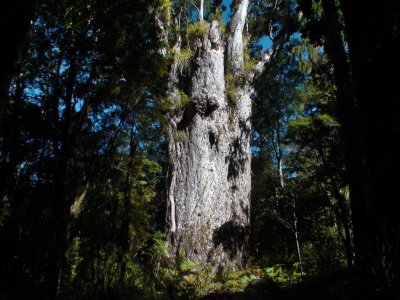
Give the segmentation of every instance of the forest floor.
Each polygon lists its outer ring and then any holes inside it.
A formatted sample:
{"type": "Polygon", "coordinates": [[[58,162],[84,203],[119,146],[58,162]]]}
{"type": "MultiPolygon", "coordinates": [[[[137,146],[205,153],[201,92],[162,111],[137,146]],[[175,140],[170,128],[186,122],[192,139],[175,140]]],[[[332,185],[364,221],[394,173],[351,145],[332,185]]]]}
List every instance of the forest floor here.
{"type": "Polygon", "coordinates": [[[275,282],[269,278],[262,278],[254,280],[242,291],[216,290],[202,297],[201,300],[236,300],[281,299],[285,300],[314,299],[334,300],[343,299],[399,299],[394,296],[390,296],[387,292],[376,290],[361,280],[349,270],[342,270],[329,273],[306,277],[300,282],[287,286],[282,286],[275,282]]]}

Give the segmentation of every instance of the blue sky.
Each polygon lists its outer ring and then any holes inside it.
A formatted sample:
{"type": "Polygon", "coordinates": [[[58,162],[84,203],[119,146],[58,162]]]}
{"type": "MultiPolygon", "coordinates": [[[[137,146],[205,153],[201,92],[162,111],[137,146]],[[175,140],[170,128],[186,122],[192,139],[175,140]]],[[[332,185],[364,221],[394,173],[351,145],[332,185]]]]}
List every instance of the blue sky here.
{"type": "MultiPolygon", "coordinates": [[[[229,22],[231,14],[231,12],[229,8],[232,2],[232,0],[223,0],[222,5],[226,6],[227,8],[225,12],[223,14],[223,20],[227,23],[229,22]]],[[[259,45],[262,46],[264,51],[268,50],[271,47],[272,43],[269,37],[265,36],[259,40],[259,45]]]]}
{"type": "Polygon", "coordinates": [[[223,0],[222,5],[226,6],[227,8],[226,10],[223,14],[223,19],[226,23],[227,22],[229,21],[231,12],[229,8],[232,2],[232,0],[223,0]]]}

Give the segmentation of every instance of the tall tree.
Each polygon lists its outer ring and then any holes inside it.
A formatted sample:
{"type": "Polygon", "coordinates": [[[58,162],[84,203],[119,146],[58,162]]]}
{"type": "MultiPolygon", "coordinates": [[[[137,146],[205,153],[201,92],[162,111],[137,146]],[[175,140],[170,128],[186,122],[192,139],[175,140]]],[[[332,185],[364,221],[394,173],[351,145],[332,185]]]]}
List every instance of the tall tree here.
{"type": "Polygon", "coordinates": [[[3,1],[0,5],[0,42],[2,45],[0,52],[0,121],[2,118],[2,114],[5,107],[11,80],[16,71],[16,63],[24,44],[29,27],[30,22],[33,18],[35,5],[35,0],[17,0],[19,1],[7,2],[3,1]]]}
{"type": "MultiPolygon", "coordinates": [[[[1,157],[0,193],[2,201],[0,237],[8,247],[1,247],[1,288],[12,298],[40,297],[48,294],[54,300],[61,292],[67,268],[67,254],[71,241],[70,226],[81,203],[96,185],[95,174],[102,169],[109,170],[110,166],[102,166],[105,162],[112,164],[122,156],[136,162],[133,140],[140,129],[137,125],[139,111],[143,114],[142,123],[150,103],[149,91],[161,85],[155,83],[164,66],[156,50],[158,46],[155,36],[156,28],[149,10],[137,9],[137,4],[151,5],[150,1],[128,1],[95,3],[89,0],[67,0],[63,1],[38,1],[37,13],[28,36],[30,44],[20,62],[21,74],[14,79],[10,91],[10,99],[5,108],[4,117],[7,121],[2,124],[0,145],[1,157]],[[130,144],[132,155],[118,156],[114,152],[127,152],[125,145],[130,144]],[[30,288],[11,288],[13,282],[23,285],[30,280],[30,288]],[[116,160],[102,159],[108,155],[116,160]],[[146,67],[138,62],[147,62],[146,67]],[[125,136],[120,132],[129,132],[125,136]]],[[[116,226],[121,233],[127,231],[135,188],[131,174],[136,167],[135,162],[127,165],[124,203],[126,207],[123,226],[116,226]]],[[[129,251],[130,245],[129,240],[121,251],[129,251]]],[[[122,278],[125,269],[122,263],[120,272],[122,278]]]]}
{"type": "Polygon", "coordinates": [[[396,178],[391,174],[396,174],[400,165],[398,154],[400,147],[400,124],[398,116],[400,111],[400,105],[395,96],[398,92],[396,88],[397,80],[393,74],[397,72],[400,67],[400,37],[398,30],[400,23],[400,4],[396,1],[387,1],[383,3],[372,5],[366,5],[361,1],[340,1],[346,25],[345,30],[349,47],[351,67],[360,125],[359,134],[362,144],[353,146],[360,147],[364,175],[361,183],[353,188],[364,191],[354,199],[353,208],[354,224],[358,226],[356,245],[358,250],[359,266],[366,269],[367,273],[373,278],[378,280],[378,286],[398,286],[400,275],[400,261],[397,254],[399,242],[400,222],[396,213],[400,196],[396,178]]]}
{"type": "Polygon", "coordinates": [[[345,145],[346,166],[350,189],[356,265],[362,275],[377,283],[379,287],[396,286],[399,278],[400,262],[395,253],[398,249],[400,225],[395,213],[399,194],[393,174],[397,173],[399,162],[397,151],[399,147],[399,126],[398,115],[400,107],[395,99],[396,89],[396,77],[391,75],[399,69],[400,61],[398,54],[400,47],[400,38],[398,31],[400,20],[400,5],[395,1],[385,1],[385,3],[373,3],[366,5],[364,1],[344,1],[326,0],[320,1],[302,0],[299,7],[309,20],[307,30],[315,43],[323,43],[333,65],[337,90],[337,115],[341,125],[341,132],[345,145]]]}
{"type": "MultiPolygon", "coordinates": [[[[169,163],[167,195],[168,199],[167,233],[173,255],[182,250],[186,258],[203,263],[212,263],[218,270],[239,268],[242,264],[248,242],[250,213],[251,159],[250,139],[251,125],[251,96],[254,91],[254,81],[271,55],[287,37],[287,30],[276,30],[277,42],[270,52],[259,56],[259,62],[251,60],[249,53],[249,41],[260,39],[260,32],[256,32],[253,37],[245,28],[246,24],[257,28],[247,20],[249,11],[258,16],[273,4],[253,3],[249,6],[250,0],[232,1],[232,15],[227,26],[225,35],[222,31],[224,24],[216,19],[217,14],[212,15],[213,20],[195,22],[182,31],[179,20],[174,22],[173,17],[158,19],[164,33],[163,38],[168,42],[168,32],[174,23],[178,27],[173,37],[173,49],[174,58],[170,72],[167,99],[172,106],[168,114],[169,163]],[[182,73],[181,58],[185,53],[189,53],[186,69],[182,73]],[[188,39],[180,34],[186,31],[188,39]]],[[[289,11],[291,7],[290,1],[284,1],[285,7],[289,11]]]]}
{"type": "MultiPolygon", "coordinates": [[[[250,167],[251,154],[250,149],[250,118],[251,108],[250,95],[253,89],[244,81],[242,86],[234,87],[232,82],[226,82],[226,77],[232,80],[239,77],[243,71],[243,31],[246,19],[249,1],[245,0],[236,3],[235,12],[228,27],[227,44],[224,46],[220,25],[216,19],[209,24],[200,23],[198,31],[192,42],[193,63],[186,78],[179,78],[178,69],[173,66],[170,75],[168,96],[174,105],[183,99],[178,87],[187,86],[189,101],[182,110],[170,112],[168,121],[169,153],[170,166],[168,172],[168,236],[173,252],[183,251],[187,258],[204,263],[209,262],[219,269],[240,267],[247,242],[249,225],[250,167]],[[177,133],[184,135],[184,140],[177,140],[177,133]],[[230,88],[233,95],[228,96],[226,90],[230,88]]],[[[175,51],[181,51],[178,40],[175,51]]]]}

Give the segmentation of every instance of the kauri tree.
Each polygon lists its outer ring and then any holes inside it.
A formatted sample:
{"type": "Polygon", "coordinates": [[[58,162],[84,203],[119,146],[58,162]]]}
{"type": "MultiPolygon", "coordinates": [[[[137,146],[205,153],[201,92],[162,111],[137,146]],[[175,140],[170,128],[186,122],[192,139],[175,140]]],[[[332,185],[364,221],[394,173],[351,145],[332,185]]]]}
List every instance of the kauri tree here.
{"type": "MultiPolygon", "coordinates": [[[[265,19],[265,11],[275,9],[272,3],[252,3],[248,0],[231,2],[232,14],[227,25],[217,18],[222,12],[216,8],[215,2],[200,3],[198,11],[199,18],[198,22],[193,22],[193,12],[187,12],[189,3],[162,1],[157,21],[161,30],[160,38],[164,41],[163,55],[172,57],[165,102],[168,106],[167,117],[168,146],[169,162],[167,196],[168,200],[167,235],[173,256],[182,251],[186,258],[202,263],[211,263],[216,270],[235,269],[242,266],[248,240],[250,215],[251,159],[250,137],[251,127],[251,96],[254,92],[254,83],[265,64],[288,36],[286,26],[275,29],[275,43],[268,53],[263,53],[254,47],[263,34],[256,24],[247,20],[249,13],[259,16],[258,22],[265,19]],[[252,35],[246,29],[249,25],[253,28],[252,35]],[[206,15],[203,7],[211,7],[206,15]],[[208,16],[209,21],[204,20],[204,16],[208,16]],[[181,18],[186,13],[187,19],[181,18]]],[[[280,5],[286,5],[286,12],[291,9],[290,1],[283,1],[280,5]]]]}

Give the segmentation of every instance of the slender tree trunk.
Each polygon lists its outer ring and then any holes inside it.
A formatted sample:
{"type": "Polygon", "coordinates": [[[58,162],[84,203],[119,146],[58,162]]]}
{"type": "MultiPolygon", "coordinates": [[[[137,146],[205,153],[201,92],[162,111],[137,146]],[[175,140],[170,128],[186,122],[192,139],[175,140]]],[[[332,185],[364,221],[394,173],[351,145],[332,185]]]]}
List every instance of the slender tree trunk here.
{"type": "MultiPolygon", "coordinates": [[[[283,152],[281,140],[281,128],[280,123],[281,119],[279,117],[277,124],[276,133],[272,133],[271,136],[274,151],[278,169],[280,185],[280,190],[278,187],[276,190],[276,199],[280,198],[278,193],[285,191],[285,179],[283,169],[283,152]]],[[[292,208],[292,222],[284,223],[287,228],[293,232],[295,240],[297,253],[299,261],[301,274],[303,274],[303,266],[301,250],[300,244],[300,240],[298,228],[298,222],[296,210],[296,201],[293,194],[293,198],[290,203],[292,208]]],[[[279,201],[277,201],[277,207],[279,207],[279,201]]]]}
{"type": "MultiPolygon", "coordinates": [[[[209,26],[207,36],[198,43],[193,63],[190,72],[189,92],[190,102],[182,113],[169,115],[169,173],[167,230],[173,256],[180,250],[184,253],[185,257],[196,262],[213,264],[216,270],[241,268],[248,243],[250,212],[249,206],[251,181],[250,164],[251,160],[250,139],[251,124],[250,124],[252,88],[246,84],[235,87],[236,100],[234,104],[228,98],[226,90],[227,84],[225,80],[227,73],[237,77],[243,69],[243,43],[242,36],[249,0],[244,0],[238,4],[231,22],[226,47],[220,37],[220,30],[218,22],[214,21],[209,26]],[[175,140],[178,130],[186,136],[186,141],[175,140]]],[[[179,83],[176,74],[171,73],[169,97],[176,97],[179,83]]]]}
{"type": "MultiPolygon", "coordinates": [[[[354,257],[353,246],[350,230],[350,223],[349,212],[345,204],[345,200],[343,196],[338,191],[335,182],[332,187],[333,193],[329,190],[328,186],[322,185],[324,189],[325,189],[334,213],[336,221],[338,235],[342,241],[345,248],[345,253],[348,266],[353,266],[353,261],[354,257]],[[344,230],[344,237],[342,231],[342,230],[344,230]]],[[[330,178],[331,182],[334,182],[334,179],[330,178]]]]}
{"type": "Polygon", "coordinates": [[[0,5],[0,44],[2,45],[0,51],[0,122],[2,119],[2,114],[7,98],[9,86],[13,75],[16,71],[16,61],[25,41],[30,22],[34,14],[35,2],[34,0],[16,0],[14,1],[2,1],[0,5]]]}
{"type": "MultiPolygon", "coordinates": [[[[346,165],[348,169],[348,177],[350,189],[354,237],[354,244],[356,255],[356,264],[362,268],[364,267],[367,259],[366,248],[362,242],[366,237],[366,228],[363,223],[365,204],[363,200],[366,196],[367,190],[365,185],[366,177],[366,173],[364,172],[363,145],[364,144],[361,133],[361,120],[359,112],[357,108],[350,68],[341,35],[342,34],[339,21],[338,8],[334,0],[323,0],[322,3],[324,11],[327,31],[325,35],[326,41],[326,51],[333,63],[334,67],[335,80],[337,88],[337,109],[338,117],[342,125],[341,131],[345,144],[345,153],[346,165]]],[[[336,195],[337,200],[339,200],[340,195],[336,195]]]]}
{"type": "Polygon", "coordinates": [[[352,237],[351,238],[350,227],[351,225],[350,212],[346,204],[346,200],[344,196],[340,193],[334,180],[335,179],[331,179],[333,191],[336,199],[338,208],[337,215],[338,220],[341,224],[345,233],[344,238],[344,243],[346,254],[347,261],[349,266],[353,266],[353,261],[354,257],[352,237]]]}
{"type": "Polygon", "coordinates": [[[298,228],[298,223],[296,211],[296,203],[294,198],[293,200],[293,227],[295,238],[297,251],[300,267],[301,274],[303,274],[303,266],[301,250],[300,244],[300,240],[298,228]]]}
{"type": "MultiPolygon", "coordinates": [[[[351,234],[351,222],[350,209],[346,203],[346,197],[340,193],[336,179],[330,176],[328,186],[322,185],[324,189],[327,193],[328,199],[331,199],[331,203],[334,214],[337,221],[338,229],[338,235],[342,238],[344,246],[345,246],[346,258],[349,266],[353,266],[354,255],[352,235],[351,234]],[[341,231],[342,227],[346,235],[343,236],[341,231]]],[[[315,149],[315,154],[322,162],[324,169],[327,174],[331,173],[331,170],[329,170],[329,165],[328,160],[324,154],[322,147],[318,147],[318,149],[315,149]]]]}
{"type": "Polygon", "coordinates": [[[279,172],[280,182],[281,188],[284,188],[285,186],[284,179],[283,168],[282,164],[282,160],[280,157],[278,161],[278,166],[279,172]]]}
{"type": "Polygon", "coordinates": [[[202,24],[204,21],[204,0],[201,0],[200,3],[199,16],[199,20],[202,24]]]}
{"type": "Polygon", "coordinates": [[[127,165],[126,177],[124,198],[123,199],[123,203],[124,209],[122,218],[123,218],[120,231],[120,247],[119,251],[120,267],[120,274],[119,278],[121,287],[125,284],[124,280],[126,275],[127,266],[126,261],[126,254],[129,253],[129,249],[131,249],[131,239],[129,231],[130,219],[130,214],[132,210],[131,197],[132,199],[132,173],[134,166],[133,160],[136,154],[137,146],[135,142],[135,138],[136,138],[133,126],[131,124],[130,137],[130,144],[129,161],[127,165]]]}
{"type": "Polygon", "coordinates": [[[57,167],[54,173],[54,179],[53,196],[51,200],[53,234],[50,242],[49,259],[49,293],[55,299],[59,297],[61,280],[66,265],[65,254],[68,248],[68,228],[70,220],[70,209],[74,199],[72,191],[67,188],[68,170],[73,154],[77,136],[73,128],[73,106],[72,101],[75,87],[77,71],[75,61],[76,50],[72,50],[70,55],[70,65],[69,72],[65,88],[65,108],[63,112],[63,118],[61,130],[61,146],[59,153],[55,153],[57,160],[57,167]]]}

